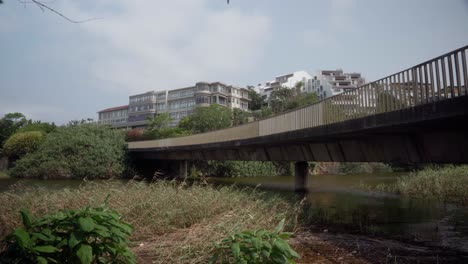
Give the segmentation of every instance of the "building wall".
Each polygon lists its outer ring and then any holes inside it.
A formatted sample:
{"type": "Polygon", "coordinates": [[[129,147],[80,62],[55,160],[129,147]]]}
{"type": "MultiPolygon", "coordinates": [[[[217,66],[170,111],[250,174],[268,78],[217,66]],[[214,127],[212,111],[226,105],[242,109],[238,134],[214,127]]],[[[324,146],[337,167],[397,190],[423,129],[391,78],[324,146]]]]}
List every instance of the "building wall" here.
{"type": "MultiPolygon", "coordinates": [[[[126,120],[119,120],[119,125],[130,127],[141,127],[146,125],[147,118],[152,117],[160,113],[168,113],[173,120],[171,125],[176,126],[181,119],[193,113],[196,106],[208,106],[212,104],[218,104],[230,108],[238,108],[247,111],[250,100],[248,93],[248,89],[236,87],[219,82],[207,83],[209,82],[199,82],[194,86],[165,91],[152,91],[140,94],[130,96],[126,120]]],[[[103,123],[109,123],[107,119],[107,114],[102,115],[104,110],[99,113],[99,120],[103,123]]]]}
{"type": "Polygon", "coordinates": [[[108,110],[104,110],[98,113],[98,122],[102,124],[108,124],[114,126],[112,127],[117,127],[126,126],[127,121],[128,117],[128,108],[123,108],[125,109],[108,110]]]}

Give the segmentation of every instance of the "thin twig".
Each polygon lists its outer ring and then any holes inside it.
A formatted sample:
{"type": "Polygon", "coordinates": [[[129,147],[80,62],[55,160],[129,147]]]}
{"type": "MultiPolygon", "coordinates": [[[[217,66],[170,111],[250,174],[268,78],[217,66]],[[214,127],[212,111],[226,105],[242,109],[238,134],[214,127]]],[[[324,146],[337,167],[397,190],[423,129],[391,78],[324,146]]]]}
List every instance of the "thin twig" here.
{"type": "Polygon", "coordinates": [[[25,4],[29,3],[33,3],[36,4],[44,13],[44,9],[46,9],[60,16],[66,20],[73,23],[82,23],[87,22],[92,20],[103,19],[101,18],[92,18],[84,20],[78,21],[79,20],[74,20],[66,16],[60,12],[51,7],[45,4],[48,3],[56,2],[54,0],[52,1],[46,2],[35,0],[27,1],[17,0],[21,3],[25,4]]]}

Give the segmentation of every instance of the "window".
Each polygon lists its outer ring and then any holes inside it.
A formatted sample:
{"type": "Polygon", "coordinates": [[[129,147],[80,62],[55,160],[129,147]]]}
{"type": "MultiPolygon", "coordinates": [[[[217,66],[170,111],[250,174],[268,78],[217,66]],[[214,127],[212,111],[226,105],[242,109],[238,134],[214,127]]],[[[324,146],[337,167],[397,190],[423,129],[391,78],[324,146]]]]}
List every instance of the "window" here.
{"type": "Polygon", "coordinates": [[[197,98],[196,96],[195,103],[198,104],[206,104],[210,103],[210,100],[208,96],[198,96],[197,98]]]}

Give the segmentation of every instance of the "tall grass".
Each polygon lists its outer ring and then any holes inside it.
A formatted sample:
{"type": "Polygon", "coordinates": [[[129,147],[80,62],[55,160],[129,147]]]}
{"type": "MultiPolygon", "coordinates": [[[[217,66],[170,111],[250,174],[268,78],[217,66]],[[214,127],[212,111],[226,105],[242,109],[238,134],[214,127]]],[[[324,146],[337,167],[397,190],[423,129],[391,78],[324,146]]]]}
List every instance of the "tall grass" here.
{"type": "Polygon", "coordinates": [[[241,190],[234,187],[216,187],[196,185],[189,186],[172,182],[157,182],[152,184],[133,182],[125,183],[108,181],[101,183],[83,183],[80,188],[51,191],[43,189],[16,186],[11,190],[0,194],[0,239],[20,223],[19,208],[27,208],[36,216],[44,215],[65,208],[81,208],[88,205],[92,206],[101,204],[109,193],[108,205],[122,214],[124,221],[128,222],[134,226],[134,231],[131,239],[133,243],[133,249],[142,262],[171,263],[202,263],[207,261],[213,244],[229,234],[239,230],[260,228],[271,229],[284,217],[288,220],[286,227],[290,230],[294,229],[297,219],[298,207],[281,196],[252,189],[245,189],[241,190]]]}
{"type": "Polygon", "coordinates": [[[2,171],[0,171],[0,179],[3,178],[9,178],[9,176],[6,172],[2,171]]]}
{"type": "Polygon", "coordinates": [[[447,166],[445,167],[430,167],[420,171],[414,172],[404,176],[399,177],[395,184],[380,184],[374,187],[363,185],[359,186],[359,188],[370,190],[374,190],[386,192],[390,192],[417,198],[426,198],[437,199],[446,202],[453,202],[468,206],[468,166],[447,166]]]}

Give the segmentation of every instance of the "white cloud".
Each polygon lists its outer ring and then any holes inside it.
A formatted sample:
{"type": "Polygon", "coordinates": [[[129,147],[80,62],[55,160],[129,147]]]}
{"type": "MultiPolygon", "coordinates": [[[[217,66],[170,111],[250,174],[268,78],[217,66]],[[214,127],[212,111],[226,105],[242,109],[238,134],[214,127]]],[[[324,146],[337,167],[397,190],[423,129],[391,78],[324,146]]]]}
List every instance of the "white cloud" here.
{"type": "Polygon", "coordinates": [[[73,5],[67,1],[62,7],[68,15],[79,18],[103,17],[103,19],[79,24],[100,43],[100,47],[96,49],[91,59],[91,71],[99,78],[116,84],[111,87],[123,87],[132,93],[154,90],[170,89],[190,85],[199,80],[216,81],[223,81],[219,76],[244,73],[252,69],[261,57],[270,36],[270,20],[262,15],[248,14],[230,6],[218,11],[207,6],[208,0],[165,0],[149,1],[135,0],[107,1],[94,2],[93,11],[86,7],[73,5]]]}
{"type": "Polygon", "coordinates": [[[330,8],[329,20],[318,28],[305,29],[302,33],[302,39],[307,46],[315,48],[336,48],[340,43],[340,37],[347,33],[352,33],[356,31],[353,21],[355,0],[332,0],[329,2],[330,8]]]}

